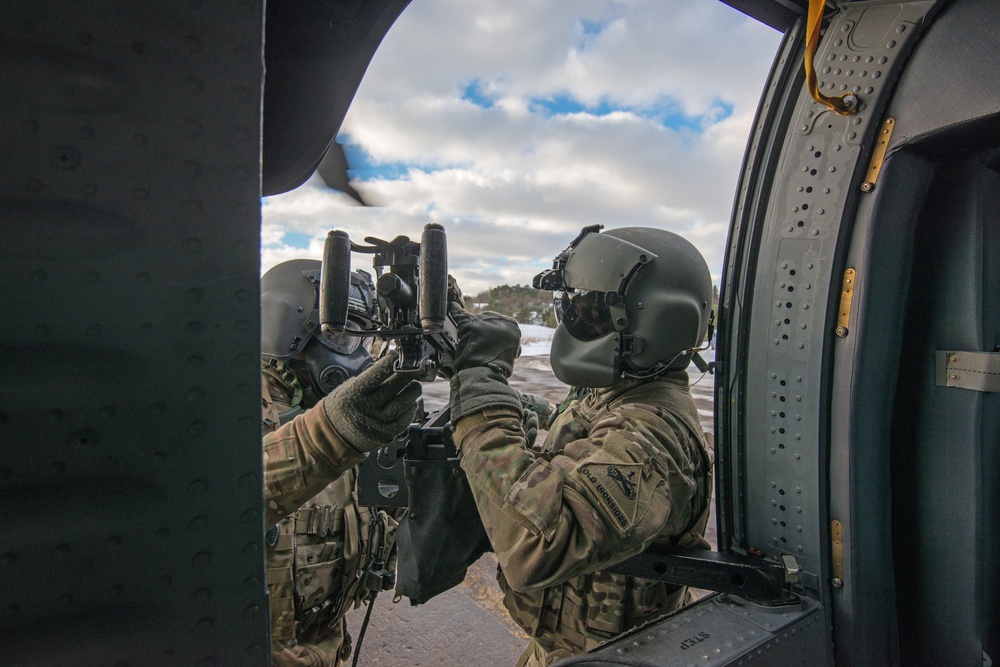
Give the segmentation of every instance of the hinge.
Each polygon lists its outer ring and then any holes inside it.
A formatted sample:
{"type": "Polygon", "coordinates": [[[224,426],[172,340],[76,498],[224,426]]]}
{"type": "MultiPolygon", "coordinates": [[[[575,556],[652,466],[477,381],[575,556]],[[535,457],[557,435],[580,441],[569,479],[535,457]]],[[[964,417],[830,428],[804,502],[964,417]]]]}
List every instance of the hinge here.
{"type": "Polygon", "coordinates": [[[894,119],[890,117],[885,119],[879,131],[878,136],[869,165],[865,180],[861,186],[862,192],[869,192],[873,190],[880,172],[885,155],[892,133],[894,126],[894,119]]]}
{"type": "Polygon", "coordinates": [[[856,283],[856,271],[852,268],[847,268],[844,274],[838,317],[836,332],[837,336],[842,337],[847,337],[849,330],[851,308],[854,290],[856,283]]]}
{"type": "Polygon", "coordinates": [[[832,548],[832,584],[834,588],[842,588],[844,584],[843,537],[843,529],[840,521],[834,520],[832,524],[831,544],[832,548]]]}

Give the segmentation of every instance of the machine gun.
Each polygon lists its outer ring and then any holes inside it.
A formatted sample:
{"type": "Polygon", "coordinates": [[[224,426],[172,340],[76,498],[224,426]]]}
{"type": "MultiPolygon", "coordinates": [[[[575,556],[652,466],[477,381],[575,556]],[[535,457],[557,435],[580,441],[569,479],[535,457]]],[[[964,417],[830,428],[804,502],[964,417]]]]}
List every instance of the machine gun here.
{"type": "Polygon", "coordinates": [[[367,245],[353,243],[346,232],[335,230],[329,232],[325,243],[320,288],[320,322],[324,333],[373,336],[395,341],[399,356],[395,369],[399,373],[409,374],[424,382],[433,381],[439,374],[450,375],[457,339],[457,328],[447,314],[448,296],[447,246],[444,228],[436,223],[425,224],[419,244],[404,236],[398,236],[390,242],[369,236],[365,238],[367,245]],[[354,331],[346,329],[352,252],[373,254],[373,266],[377,274],[376,287],[384,325],[372,331],[354,331]]]}
{"type": "MultiPolygon", "coordinates": [[[[325,244],[320,285],[320,320],[324,333],[374,336],[393,341],[400,355],[394,370],[424,382],[452,375],[458,329],[447,313],[449,284],[445,230],[440,224],[426,224],[419,244],[402,235],[388,241],[366,236],[366,247],[351,242],[346,232],[330,231],[325,244]],[[350,252],[372,253],[383,325],[373,331],[356,331],[346,328],[350,266],[350,252]]],[[[462,582],[467,568],[490,547],[452,439],[449,406],[429,414],[420,406],[415,423],[391,442],[370,455],[360,466],[357,487],[360,505],[398,509],[400,524],[397,534],[398,561],[395,586],[397,594],[407,597],[417,605],[462,582]]]]}

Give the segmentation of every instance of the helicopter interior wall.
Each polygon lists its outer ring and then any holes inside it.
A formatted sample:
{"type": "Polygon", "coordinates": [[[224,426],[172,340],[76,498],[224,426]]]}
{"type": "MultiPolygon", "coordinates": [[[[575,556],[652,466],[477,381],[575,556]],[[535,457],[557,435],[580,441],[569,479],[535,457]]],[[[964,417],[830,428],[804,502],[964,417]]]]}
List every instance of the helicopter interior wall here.
{"type": "Polygon", "coordinates": [[[998,613],[990,592],[998,588],[997,514],[988,500],[998,492],[998,420],[996,395],[935,386],[934,352],[945,349],[991,351],[1000,340],[1000,313],[995,296],[1000,286],[997,155],[1000,138],[997,93],[1000,88],[1000,57],[993,45],[1000,23],[995,3],[979,0],[948,2],[921,38],[882,117],[894,119],[892,139],[874,191],[861,198],[845,265],[858,271],[848,337],[836,343],[831,434],[831,472],[831,518],[844,521],[844,585],[833,596],[837,664],[983,664],[983,653],[997,657],[998,613]]]}
{"type": "Polygon", "coordinates": [[[892,496],[889,446],[891,437],[890,418],[895,406],[893,389],[899,373],[901,343],[913,256],[913,230],[935,171],[934,162],[911,152],[903,152],[886,161],[875,192],[861,202],[859,223],[855,226],[847,263],[854,271],[854,300],[856,307],[847,326],[847,335],[835,342],[834,387],[832,393],[831,453],[831,516],[843,525],[843,570],[830,573],[844,583],[834,588],[833,609],[838,665],[898,665],[894,571],[891,560],[883,555],[892,552],[892,496]]]}
{"type": "Polygon", "coordinates": [[[949,2],[922,39],[901,79],[886,115],[895,118],[897,139],[889,152],[910,151],[934,162],[936,167],[916,233],[891,445],[894,561],[901,664],[986,664],[986,656],[1000,656],[1000,614],[996,597],[1000,564],[995,497],[1000,488],[1000,398],[997,394],[936,386],[933,356],[936,351],[994,351],[1000,343],[1000,165],[1000,101],[1000,54],[995,47],[1000,20],[996,4],[988,0],[949,2]]]}
{"type": "Polygon", "coordinates": [[[168,665],[269,665],[261,496],[259,306],[261,60],[256,50],[264,24],[263,4],[44,0],[31,3],[6,3],[0,27],[0,134],[4,140],[0,174],[0,293],[2,297],[0,408],[0,664],[13,666],[168,665]]]}
{"type": "Polygon", "coordinates": [[[984,652],[997,658],[998,605],[995,597],[1000,560],[997,541],[998,445],[1000,441],[1000,394],[936,385],[935,351],[996,351],[1000,342],[1000,211],[1000,174],[996,170],[998,152],[995,148],[939,164],[916,234],[914,258],[891,443],[893,506],[892,518],[901,657],[903,664],[978,664],[984,652]]]}
{"type": "Polygon", "coordinates": [[[849,488],[849,503],[834,494],[830,514],[844,525],[844,574],[833,572],[846,583],[833,594],[837,664],[951,664],[956,655],[969,659],[957,664],[979,664],[981,650],[996,656],[997,606],[985,592],[996,590],[998,568],[995,508],[988,501],[998,490],[998,395],[935,386],[935,352],[942,349],[992,351],[1000,341],[1000,307],[988,297],[1000,288],[1000,187],[996,149],[956,157],[940,148],[967,142],[955,132],[979,135],[977,123],[947,132],[935,143],[896,152],[885,162],[874,196],[863,201],[846,263],[856,271],[853,311],[847,335],[837,348],[831,441],[852,444],[832,448],[831,483],[835,491],[849,488]]]}

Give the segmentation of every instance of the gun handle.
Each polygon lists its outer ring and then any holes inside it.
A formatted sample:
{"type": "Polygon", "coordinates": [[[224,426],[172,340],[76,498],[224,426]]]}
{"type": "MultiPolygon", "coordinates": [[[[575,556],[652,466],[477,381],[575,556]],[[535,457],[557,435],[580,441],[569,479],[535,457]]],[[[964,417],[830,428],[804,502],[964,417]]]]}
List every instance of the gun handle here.
{"type": "Polygon", "coordinates": [[[319,315],[322,331],[326,333],[335,333],[342,332],[346,325],[349,304],[351,261],[350,255],[351,247],[349,236],[345,231],[333,230],[328,233],[324,247],[320,280],[319,305],[319,315]]]}
{"type": "Polygon", "coordinates": [[[434,223],[426,224],[422,234],[419,264],[420,277],[419,292],[419,306],[422,330],[427,331],[440,331],[444,326],[447,310],[447,298],[448,278],[446,233],[442,225],[434,223]]]}

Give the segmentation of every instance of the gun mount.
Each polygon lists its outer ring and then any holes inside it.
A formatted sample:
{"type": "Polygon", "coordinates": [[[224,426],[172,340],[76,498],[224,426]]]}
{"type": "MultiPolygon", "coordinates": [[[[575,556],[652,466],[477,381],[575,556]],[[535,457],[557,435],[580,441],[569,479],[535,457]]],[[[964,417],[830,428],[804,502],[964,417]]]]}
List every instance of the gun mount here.
{"type": "Polygon", "coordinates": [[[402,235],[388,241],[372,237],[365,237],[366,246],[352,242],[346,232],[334,230],[328,234],[324,250],[320,294],[320,321],[324,332],[378,337],[394,341],[399,354],[395,370],[425,382],[433,381],[439,374],[450,375],[457,339],[457,327],[447,315],[448,293],[447,247],[445,229],[435,222],[425,225],[419,244],[402,235]],[[377,277],[376,288],[384,324],[372,331],[352,331],[346,328],[349,283],[343,279],[350,271],[350,252],[372,254],[377,277]]]}

